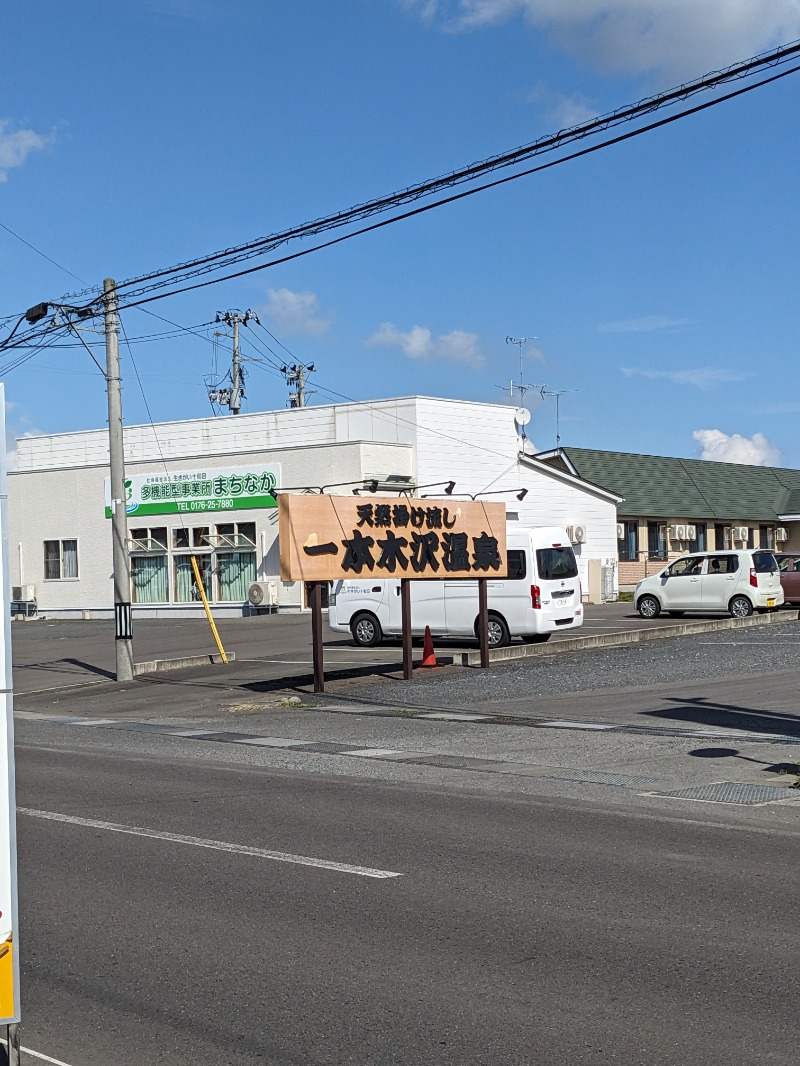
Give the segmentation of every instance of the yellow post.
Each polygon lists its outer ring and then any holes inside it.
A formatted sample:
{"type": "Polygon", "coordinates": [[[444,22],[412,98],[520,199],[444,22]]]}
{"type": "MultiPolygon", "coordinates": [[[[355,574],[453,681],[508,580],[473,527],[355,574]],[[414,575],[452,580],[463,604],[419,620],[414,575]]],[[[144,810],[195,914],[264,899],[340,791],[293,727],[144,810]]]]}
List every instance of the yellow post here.
{"type": "Polygon", "coordinates": [[[191,562],[195,578],[202,602],[215,640],[221,656],[223,663],[227,664],[228,660],[224,648],[222,644],[209,606],[201,576],[197,562],[196,557],[192,554],[191,562]]]}

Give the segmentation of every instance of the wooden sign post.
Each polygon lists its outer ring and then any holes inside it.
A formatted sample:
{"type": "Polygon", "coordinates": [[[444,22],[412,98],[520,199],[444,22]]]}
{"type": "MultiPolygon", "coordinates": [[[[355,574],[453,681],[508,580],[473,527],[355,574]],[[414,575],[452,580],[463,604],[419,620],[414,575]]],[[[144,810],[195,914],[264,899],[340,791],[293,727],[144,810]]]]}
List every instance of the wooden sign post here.
{"type": "Polygon", "coordinates": [[[489,664],[488,614],[488,586],[486,578],[478,578],[479,599],[478,632],[480,647],[480,668],[488,668],[489,664]]]}
{"type": "Polygon", "coordinates": [[[314,691],[323,692],[321,582],[399,578],[401,594],[404,678],[412,678],[411,638],[411,580],[480,579],[482,644],[488,666],[488,633],[485,578],[507,576],[505,504],[445,499],[392,497],[330,496],[319,494],[280,494],[278,498],[281,579],[311,583],[312,632],[314,643],[314,691]]]}
{"type": "Polygon", "coordinates": [[[405,680],[412,680],[413,674],[411,617],[411,585],[409,579],[403,578],[400,583],[401,595],[401,613],[403,660],[403,675],[405,680]]]}

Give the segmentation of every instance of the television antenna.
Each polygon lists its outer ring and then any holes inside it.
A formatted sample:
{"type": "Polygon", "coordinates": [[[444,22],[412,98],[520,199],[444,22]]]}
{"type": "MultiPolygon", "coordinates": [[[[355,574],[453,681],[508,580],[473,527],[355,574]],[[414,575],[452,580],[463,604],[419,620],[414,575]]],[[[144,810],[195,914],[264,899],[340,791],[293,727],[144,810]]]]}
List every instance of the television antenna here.
{"type": "Polygon", "coordinates": [[[579,390],[571,389],[557,390],[547,391],[545,386],[542,386],[540,393],[542,399],[551,398],[555,398],[556,402],[556,450],[560,450],[560,397],[568,393],[576,392],[579,390]]]}

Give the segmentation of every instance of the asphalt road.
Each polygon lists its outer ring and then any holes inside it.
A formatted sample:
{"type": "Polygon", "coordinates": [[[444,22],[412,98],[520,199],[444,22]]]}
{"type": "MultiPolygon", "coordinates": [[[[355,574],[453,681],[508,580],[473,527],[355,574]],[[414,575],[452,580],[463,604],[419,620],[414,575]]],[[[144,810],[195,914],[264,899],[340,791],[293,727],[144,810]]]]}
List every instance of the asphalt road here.
{"type": "Polygon", "coordinates": [[[572,1064],[786,1064],[796,1057],[796,935],[798,834],[795,827],[730,817],[709,806],[684,814],[626,804],[489,793],[438,783],[429,775],[416,783],[346,778],[317,770],[318,755],[298,756],[295,768],[279,770],[255,754],[246,766],[183,737],[155,738],[109,730],[100,748],[99,731],[25,720],[18,723],[18,759],[23,1045],[72,1066],[307,1064],[572,1064]],[[397,875],[380,877],[286,860],[287,854],[397,875]]]}
{"type": "MultiPolygon", "coordinates": [[[[42,619],[13,623],[12,638],[15,689],[18,693],[73,686],[114,678],[115,658],[113,621],[108,620],[60,621],[42,619]]],[[[286,614],[219,620],[218,627],[226,650],[235,653],[237,663],[258,663],[265,679],[290,684],[311,670],[311,631],[310,614],[286,614]]],[[[136,662],[215,653],[217,649],[206,621],[194,619],[136,620],[134,630],[134,653],[136,662]]],[[[399,641],[388,641],[374,648],[357,648],[348,635],[331,632],[326,625],[324,634],[326,671],[357,671],[382,674],[402,671],[402,653],[399,641]]],[[[654,620],[641,620],[629,603],[620,602],[586,606],[583,628],[552,634],[552,642],[579,635],[624,632],[632,629],[676,627],[682,620],[662,616],[654,620]]],[[[437,652],[446,656],[477,648],[477,642],[437,641],[437,652]]]]}

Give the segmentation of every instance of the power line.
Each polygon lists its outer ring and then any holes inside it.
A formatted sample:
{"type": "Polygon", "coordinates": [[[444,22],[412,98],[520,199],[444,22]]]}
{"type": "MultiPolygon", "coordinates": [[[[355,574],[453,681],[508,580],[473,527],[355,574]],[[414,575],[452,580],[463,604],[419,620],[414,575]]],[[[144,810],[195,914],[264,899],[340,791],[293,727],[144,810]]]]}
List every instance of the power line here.
{"type": "Polygon", "coordinates": [[[22,237],[5,224],[0,221],[0,227],[16,239],[53,265],[78,281],[86,284],[85,279],[81,278],[47,255],[31,243],[22,237]]]}
{"type": "MultiPolygon", "coordinates": [[[[281,265],[312,253],[344,242],[354,237],[374,231],[479,193],[540,172],[634,138],[737,97],[800,70],[798,66],[728,94],[626,133],[529,169],[481,185],[358,229],[303,250],[243,270],[135,300],[130,296],[122,299],[122,306],[135,307],[187,292],[246,276],[274,266],[281,265]]],[[[152,291],[160,286],[154,285],[145,291],[152,291]]]]}
{"type": "MultiPolygon", "coordinates": [[[[262,256],[290,240],[311,236],[347,225],[416,200],[434,195],[445,188],[473,181],[494,170],[515,165],[531,157],[559,149],[565,145],[639,118],[730,82],[746,78],[767,67],[783,65],[800,52],[800,42],[793,42],[677,87],[559,132],[436,178],[424,181],[395,193],[368,201],[302,225],[170,267],[137,276],[119,283],[118,290],[133,289],[125,296],[129,307],[133,301],[148,292],[181,282],[202,274],[216,271],[255,256],[262,256]]],[[[73,295],[77,298],[96,293],[95,288],[73,295]]],[[[775,79],[769,78],[742,91],[758,87],[775,79]]],[[[733,96],[725,96],[710,102],[716,104],[733,96]]],[[[695,109],[689,109],[679,117],[695,113],[695,109]]],[[[656,127],[651,125],[640,132],[656,127]]],[[[617,143],[615,138],[607,144],[617,143]]]]}
{"type": "MultiPolygon", "coordinates": [[[[426,196],[446,187],[473,180],[482,174],[518,163],[525,158],[556,150],[566,144],[633,120],[731,81],[744,79],[764,67],[781,65],[800,52],[800,41],[774,50],[608,114],[442,177],[293,229],[181,264],[121,282],[117,289],[133,288],[120,299],[120,306],[137,307],[184,292],[240,277],[275,266],[469,196],[583,156],[648,132],[749,92],[800,70],[797,66],[652,123],[551,161],[441,199],[302,250],[256,266],[174,289],[169,286],[250,258],[263,255],[290,240],[324,232],[426,196]],[[145,294],[164,289],[155,295],[145,294]]],[[[99,313],[99,294],[80,309],[86,313],[99,313]]],[[[96,288],[77,294],[99,293],[96,288]]],[[[0,347],[7,346],[9,337],[0,347]]]]}

